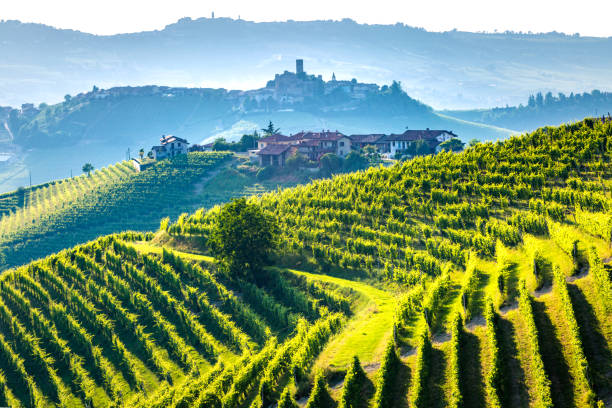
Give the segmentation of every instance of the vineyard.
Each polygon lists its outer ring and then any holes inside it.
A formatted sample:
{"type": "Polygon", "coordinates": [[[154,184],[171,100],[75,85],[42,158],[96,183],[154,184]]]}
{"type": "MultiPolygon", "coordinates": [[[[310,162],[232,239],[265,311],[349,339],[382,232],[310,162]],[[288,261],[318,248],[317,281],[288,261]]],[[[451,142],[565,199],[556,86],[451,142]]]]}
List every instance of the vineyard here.
{"type": "Polygon", "coordinates": [[[303,378],[328,339],[341,328],[346,316],[351,313],[349,299],[337,293],[333,286],[309,282],[298,277],[287,278],[285,272],[269,271],[269,277],[279,288],[274,290],[216,275],[198,263],[191,263],[165,249],[161,255],[141,253],[121,239],[146,239],[144,234],[131,233],[117,236],[108,236],[4,274],[0,282],[0,364],[3,373],[0,385],[0,403],[4,406],[148,406],[150,401],[145,397],[155,393],[159,406],[167,406],[174,400],[176,406],[206,406],[208,399],[222,395],[225,403],[233,406],[243,401],[248,394],[257,391],[262,405],[279,395],[279,384],[288,377],[303,378]]]}
{"type": "Polygon", "coordinates": [[[458,154],[440,153],[384,168],[374,168],[250,198],[279,224],[280,244],[272,266],[253,282],[224,273],[210,256],[206,243],[219,209],[200,210],[163,225],[156,233],[124,233],[106,236],[5,273],[0,277],[0,405],[28,406],[251,407],[473,407],[612,407],[612,290],[610,261],[612,257],[612,202],[610,164],[612,122],[586,121],[538,131],[502,142],[478,144],[458,154]]]}
{"type": "Polygon", "coordinates": [[[157,227],[161,217],[166,215],[176,217],[182,212],[193,209],[200,202],[195,199],[193,192],[193,184],[200,181],[209,171],[229,158],[229,153],[193,153],[186,156],[163,161],[140,173],[136,172],[129,161],[95,171],[90,176],[84,175],[0,195],[0,268],[15,266],[105,234],[126,230],[148,231],[157,227]]]}

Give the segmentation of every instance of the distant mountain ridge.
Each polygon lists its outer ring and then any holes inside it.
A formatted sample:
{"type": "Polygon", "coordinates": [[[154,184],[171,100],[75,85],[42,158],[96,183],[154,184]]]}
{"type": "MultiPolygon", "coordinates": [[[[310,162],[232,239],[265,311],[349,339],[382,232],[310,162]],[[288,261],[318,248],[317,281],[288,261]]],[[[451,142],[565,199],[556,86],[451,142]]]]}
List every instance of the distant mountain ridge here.
{"type": "Polygon", "coordinates": [[[103,88],[125,85],[154,84],[176,86],[248,89],[263,87],[271,72],[281,72],[302,56],[311,71],[321,73],[328,80],[334,71],[339,79],[360,78],[363,82],[384,83],[399,80],[410,95],[438,108],[452,109],[512,105],[517,104],[528,94],[539,91],[565,92],[612,88],[609,68],[612,64],[612,39],[571,36],[555,33],[531,35],[511,33],[485,34],[454,31],[437,33],[403,25],[362,25],[350,20],[337,21],[281,22],[257,23],[241,20],[204,18],[196,20],[185,18],[160,30],[110,36],[97,36],[70,30],[60,30],[47,26],[7,21],[0,23],[0,51],[6,58],[0,71],[0,105],[18,105],[25,102],[59,101],[67,92],[72,94],[96,85],[103,88]]]}

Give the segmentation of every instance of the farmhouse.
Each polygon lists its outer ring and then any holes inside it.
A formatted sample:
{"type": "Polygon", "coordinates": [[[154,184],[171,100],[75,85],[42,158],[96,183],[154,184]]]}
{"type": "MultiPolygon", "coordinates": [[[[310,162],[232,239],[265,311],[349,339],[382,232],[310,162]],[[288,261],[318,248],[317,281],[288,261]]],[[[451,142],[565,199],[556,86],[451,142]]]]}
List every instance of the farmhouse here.
{"type": "Polygon", "coordinates": [[[275,144],[286,145],[297,144],[297,140],[291,137],[286,136],[281,134],[272,134],[272,135],[262,138],[258,140],[258,149],[263,149],[269,145],[277,145],[275,144]]]}
{"type": "Polygon", "coordinates": [[[161,145],[159,146],[153,146],[148,156],[155,160],[161,160],[167,158],[176,156],[182,154],[187,154],[188,150],[189,144],[186,140],[173,135],[165,135],[160,139],[161,145]]]}
{"type": "Polygon", "coordinates": [[[439,144],[457,136],[452,131],[440,130],[431,130],[428,128],[425,130],[407,130],[401,134],[391,134],[386,136],[381,140],[384,144],[384,150],[389,153],[392,158],[397,154],[401,154],[415,149],[419,145],[425,145],[432,150],[439,151],[439,144]]]}
{"type": "Polygon", "coordinates": [[[276,166],[284,166],[285,156],[289,157],[289,153],[298,152],[312,161],[317,161],[325,154],[332,153],[344,158],[351,150],[351,139],[347,136],[337,131],[333,132],[328,130],[319,132],[300,132],[290,136],[276,134],[263,138],[258,141],[258,150],[250,151],[250,157],[257,156],[260,165],[265,166],[269,165],[276,166]]]}
{"type": "Polygon", "coordinates": [[[345,157],[351,150],[351,139],[347,136],[337,131],[332,132],[328,131],[314,132],[301,132],[291,136],[302,142],[309,142],[316,147],[314,151],[318,154],[317,160],[324,154],[329,153],[333,153],[341,157],[345,157]]]}
{"type": "Polygon", "coordinates": [[[351,140],[351,145],[354,150],[358,150],[362,149],[367,146],[374,146],[379,153],[384,153],[388,151],[388,147],[386,142],[383,139],[387,136],[384,134],[358,134],[348,136],[351,140]]]}
{"type": "Polygon", "coordinates": [[[270,144],[256,153],[259,158],[259,162],[261,166],[266,166],[283,167],[285,164],[287,158],[293,153],[294,149],[291,145],[287,144],[270,144]]]}

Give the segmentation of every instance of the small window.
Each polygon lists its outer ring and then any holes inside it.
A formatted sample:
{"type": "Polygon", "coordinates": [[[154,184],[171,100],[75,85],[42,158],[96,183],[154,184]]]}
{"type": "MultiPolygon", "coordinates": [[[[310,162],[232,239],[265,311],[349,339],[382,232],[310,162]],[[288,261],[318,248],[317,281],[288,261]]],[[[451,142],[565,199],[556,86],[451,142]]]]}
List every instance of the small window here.
{"type": "Polygon", "coordinates": [[[342,148],[344,146],[344,142],[339,142],[339,144],[342,148]]]}

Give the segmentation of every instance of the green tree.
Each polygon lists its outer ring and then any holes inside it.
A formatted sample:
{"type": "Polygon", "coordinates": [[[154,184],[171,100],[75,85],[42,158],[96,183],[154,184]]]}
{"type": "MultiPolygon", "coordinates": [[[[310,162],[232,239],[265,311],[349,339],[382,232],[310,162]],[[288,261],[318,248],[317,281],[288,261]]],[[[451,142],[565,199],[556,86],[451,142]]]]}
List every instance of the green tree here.
{"type": "Polygon", "coordinates": [[[287,386],[283,391],[280,397],[278,404],[278,408],[296,408],[300,407],[298,405],[293,398],[290,391],[289,386],[287,386]]]}
{"type": "Polygon", "coordinates": [[[377,147],[373,145],[366,145],[363,149],[363,154],[367,157],[370,162],[370,163],[375,164],[380,162],[381,158],[381,156],[379,152],[377,147]]]}
{"type": "Polygon", "coordinates": [[[431,149],[425,140],[420,139],[415,142],[414,141],[415,149],[415,154],[418,155],[426,155],[431,153],[431,149]]]}
{"type": "Polygon", "coordinates": [[[277,134],[280,130],[280,128],[275,128],[272,121],[269,121],[267,128],[265,128],[261,129],[265,136],[269,136],[275,134],[277,134]]]}
{"type": "Polygon", "coordinates": [[[314,384],[311,394],[306,405],[306,408],[334,408],[334,402],[331,397],[328,390],[325,378],[323,373],[320,369],[315,375],[314,384]]]}
{"type": "Polygon", "coordinates": [[[308,162],[307,158],[303,155],[299,153],[296,152],[296,153],[292,155],[287,159],[285,164],[287,168],[294,170],[298,169],[298,168],[306,166],[308,162]]]}
{"type": "Polygon", "coordinates": [[[335,154],[331,153],[327,153],[321,157],[320,162],[321,170],[326,174],[330,175],[337,172],[341,169],[342,165],[341,159],[335,154]]]}
{"type": "Polygon", "coordinates": [[[240,141],[241,147],[241,151],[244,151],[258,147],[257,146],[257,142],[260,138],[258,132],[256,131],[252,134],[245,134],[241,137],[240,141]]]}
{"type": "Polygon", "coordinates": [[[465,145],[460,139],[456,138],[452,138],[446,141],[445,141],[440,144],[440,148],[447,151],[457,152],[463,150],[463,149],[465,145]]]}
{"type": "Polygon", "coordinates": [[[94,170],[94,166],[90,163],[85,163],[82,168],[82,170],[85,174],[86,172],[89,177],[91,172],[92,171],[94,170]]]}
{"type": "Polygon", "coordinates": [[[270,263],[270,257],[276,247],[277,239],[277,228],[273,219],[265,215],[261,208],[257,205],[249,203],[244,197],[232,201],[223,206],[214,219],[208,243],[210,249],[220,263],[232,274],[247,277],[253,277],[266,265],[270,263]]]}
{"type": "Polygon", "coordinates": [[[350,171],[354,171],[363,169],[368,166],[368,159],[363,155],[355,151],[351,151],[346,157],[344,161],[344,166],[345,170],[350,171]]]}
{"type": "Polygon", "coordinates": [[[400,81],[393,80],[392,84],[389,89],[390,89],[392,95],[401,95],[403,92],[400,81]]]}
{"type": "Polygon", "coordinates": [[[141,160],[143,160],[144,154],[145,153],[143,148],[142,147],[139,151],[139,155],[141,160]]]}
{"type": "Polygon", "coordinates": [[[366,379],[366,375],[360,364],[358,357],[354,356],[352,363],[348,370],[344,380],[344,384],[339,405],[339,408],[353,408],[365,406],[362,392],[366,379]]]}
{"type": "Polygon", "coordinates": [[[216,139],[215,139],[213,143],[212,148],[214,151],[226,151],[231,150],[230,145],[231,144],[227,142],[225,138],[220,137],[216,139]]]}
{"type": "Polygon", "coordinates": [[[480,141],[479,140],[474,138],[469,141],[469,147],[474,147],[480,143],[480,141]]]}

